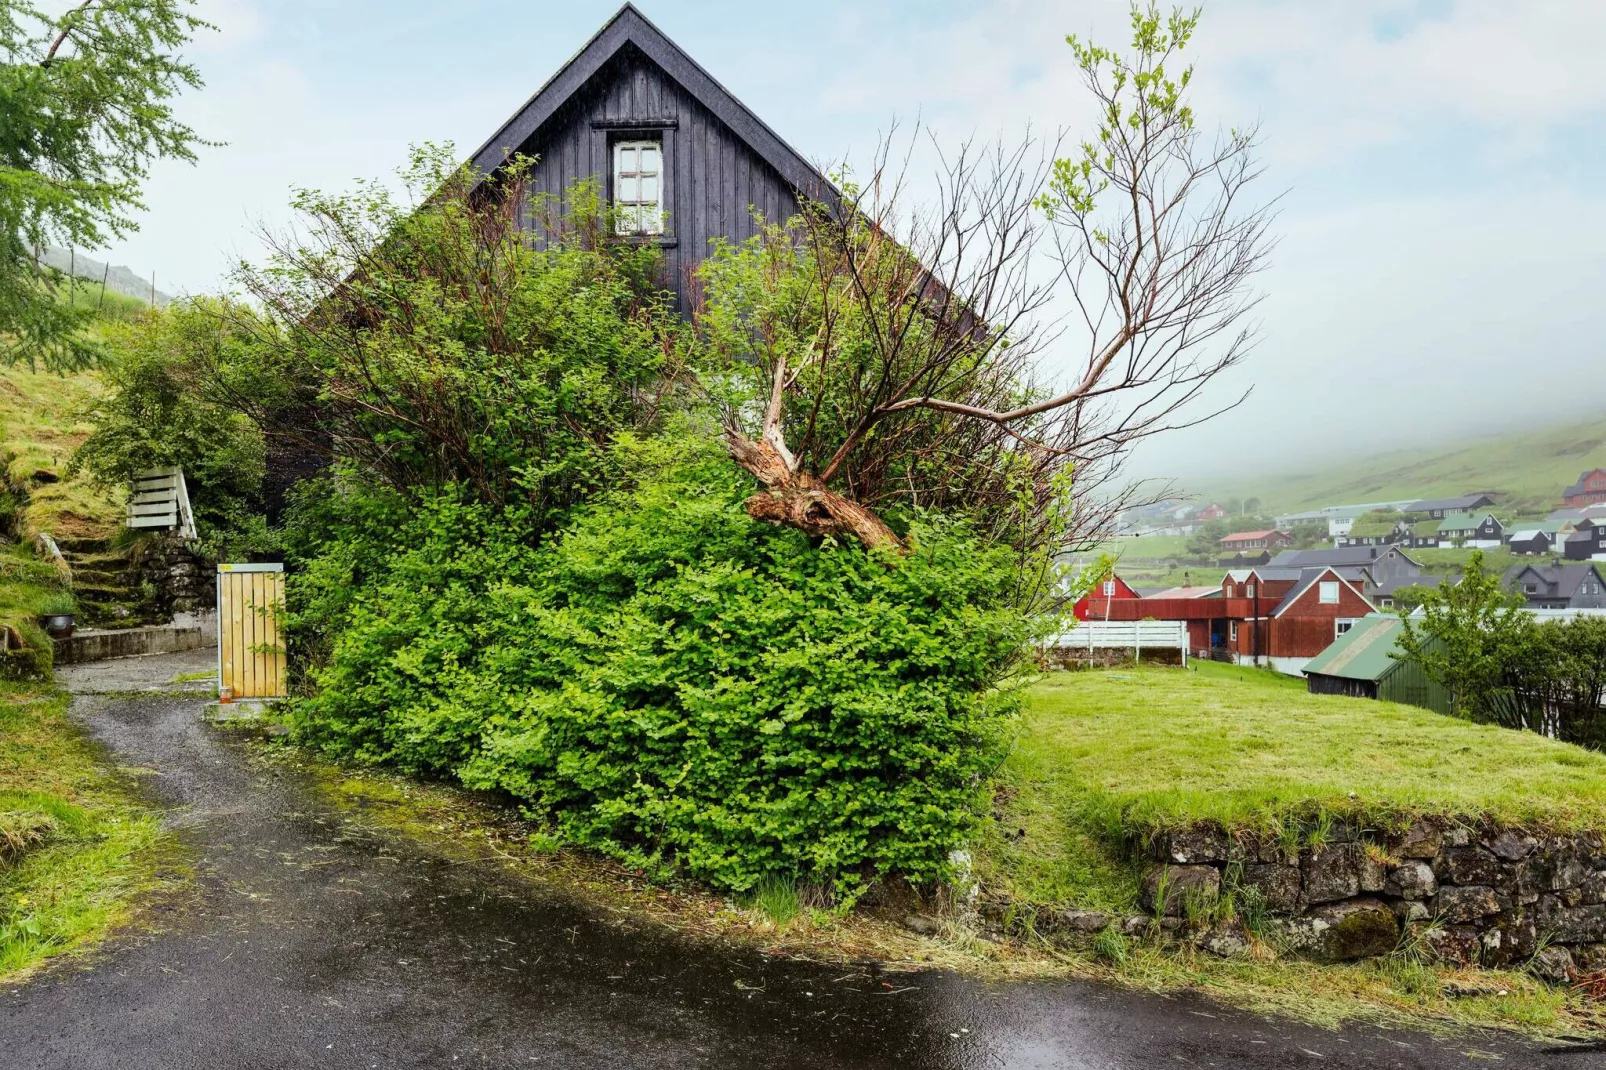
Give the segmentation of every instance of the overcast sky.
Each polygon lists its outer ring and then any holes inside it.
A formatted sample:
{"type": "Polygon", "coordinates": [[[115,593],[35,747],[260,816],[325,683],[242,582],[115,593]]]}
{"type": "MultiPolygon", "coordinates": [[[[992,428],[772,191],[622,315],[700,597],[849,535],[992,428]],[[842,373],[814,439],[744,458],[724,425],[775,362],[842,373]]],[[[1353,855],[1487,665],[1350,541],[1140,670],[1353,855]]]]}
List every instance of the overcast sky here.
{"type": "MultiPolygon", "coordinates": [[[[1144,448],[1136,471],[1184,476],[1244,465],[1287,467],[1313,457],[1601,411],[1606,405],[1606,288],[1605,77],[1606,1],[1398,2],[1378,0],[1213,0],[1189,53],[1197,67],[1196,106],[1207,125],[1262,122],[1267,195],[1284,193],[1258,348],[1217,395],[1254,384],[1252,400],[1228,415],[1144,448]]],[[[157,166],[140,230],[110,252],[172,293],[216,289],[232,259],[258,256],[256,227],[283,225],[291,186],[336,189],[393,171],[414,141],[453,141],[466,153],[488,136],[612,14],[617,5],[576,0],[207,0],[202,9],[220,28],[192,48],[208,86],[183,100],[184,117],[223,147],[202,150],[198,166],[157,166]]],[[[900,0],[772,4],[643,0],[642,11],[808,158],[829,162],[864,152],[893,118],[923,117],[942,140],[1088,125],[1065,33],[1125,45],[1125,3],[1108,0],[900,0]]]]}

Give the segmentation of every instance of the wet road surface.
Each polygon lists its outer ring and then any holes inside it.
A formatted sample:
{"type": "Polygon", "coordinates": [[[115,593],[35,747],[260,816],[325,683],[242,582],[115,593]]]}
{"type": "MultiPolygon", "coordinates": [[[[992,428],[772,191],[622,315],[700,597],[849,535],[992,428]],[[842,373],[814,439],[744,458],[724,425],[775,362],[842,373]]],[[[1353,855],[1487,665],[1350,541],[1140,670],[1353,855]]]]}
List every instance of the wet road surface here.
{"type": "Polygon", "coordinates": [[[64,668],[62,676],[77,694],[73,712],[124,764],[156,771],[147,779],[197,858],[198,900],[155,937],[122,942],[83,966],[62,967],[0,994],[0,1068],[101,1068],[498,1067],[864,1067],[929,1068],[1040,1067],[1140,1070],[1159,1067],[1284,1068],[1444,1068],[1473,1066],[1606,1067],[1606,1054],[1549,1052],[1488,1037],[1442,1041],[1415,1034],[1362,1029],[1331,1032],[1235,1013],[1197,999],[1144,996],[1084,983],[986,985],[943,974],[876,976],[873,971],[805,965],[618,930],[577,906],[510,889],[496,873],[445,861],[349,826],[292,774],[251,767],[224,733],[199,721],[200,696],[105,694],[169,685],[175,674],[210,667],[211,651],[64,668]]]}

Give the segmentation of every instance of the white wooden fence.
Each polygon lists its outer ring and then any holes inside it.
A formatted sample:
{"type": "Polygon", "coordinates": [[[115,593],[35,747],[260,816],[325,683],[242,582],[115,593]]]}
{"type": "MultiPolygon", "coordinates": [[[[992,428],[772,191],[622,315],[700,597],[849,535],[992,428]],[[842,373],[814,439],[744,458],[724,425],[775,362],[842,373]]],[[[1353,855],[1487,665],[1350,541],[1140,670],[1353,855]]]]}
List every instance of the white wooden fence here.
{"type": "Polygon", "coordinates": [[[1132,649],[1135,661],[1139,658],[1143,649],[1177,649],[1185,666],[1189,647],[1187,623],[1183,621],[1150,620],[1132,621],[1103,621],[1091,620],[1079,622],[1073,629],[1062,633],[1050,642],[1051,647],[1063,649],[1132,649]]]}
{"type": "Polygon", "coordinates": [[[183,472],[177,466],[139,472],[132,478],[129,492],[127,526],[134,529],[170,530],[176,532],[181,539],[194,540],[197,536],[183,472]]]}

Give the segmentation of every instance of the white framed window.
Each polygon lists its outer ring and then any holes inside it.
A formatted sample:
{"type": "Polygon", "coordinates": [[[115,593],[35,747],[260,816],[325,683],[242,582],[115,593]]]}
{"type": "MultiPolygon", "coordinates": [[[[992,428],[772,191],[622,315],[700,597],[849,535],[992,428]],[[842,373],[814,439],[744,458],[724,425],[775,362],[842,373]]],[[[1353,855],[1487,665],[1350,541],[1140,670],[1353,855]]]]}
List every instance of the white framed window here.
{"type": "Polygon", "coordinates": [[[1337,618],[1335,621],[1335,638],[1344,634],[1356,623],[1356,619],[1352,618],[1337,618]]]}
{"type": "Polygon", "coordinates": [[[1239,623],[1236,621],[1230,621],[1230,642],[1234,644],[1238,643],[1239,623]]]}
{"type": "Polygon", "coordinates": [[[613,197],[616,214],[616,231],[622,235],[645,234],[661,234],[663,227],[662,197],[663,155],[661,142],[657,140],[630,140],[617,142],[614,147],[613,197]]]}
{"type": "Polygon", "coordinates": [[[1318,591],[1319,603],[1324,605],[1339,604],[1339,583],[1335,581],[1321,581],[1318,585],[1318,591]]]}
{"type": "Polygon", "coordinates": [[[1255,583],[1250,583],[1246,585],[1245,592],[1245,597],[1252,598],[1256,597],[1257,587],[1255,583]]]}

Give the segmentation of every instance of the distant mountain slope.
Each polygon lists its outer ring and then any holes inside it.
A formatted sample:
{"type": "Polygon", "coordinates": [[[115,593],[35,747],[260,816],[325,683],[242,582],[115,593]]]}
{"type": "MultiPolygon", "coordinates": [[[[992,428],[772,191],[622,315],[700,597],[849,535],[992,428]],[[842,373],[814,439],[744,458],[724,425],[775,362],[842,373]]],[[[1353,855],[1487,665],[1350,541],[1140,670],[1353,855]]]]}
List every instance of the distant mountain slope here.
{"type": "MultiPolygon", "coordinates": [[[[119,265],[108,266],[103,262],[91,258],[82,253],[49,246],[41,253],[40,262],[63,273],[70,273],[82,280],[99,283],[104,279],[107,290],[148,302],[152,299],[152,284],[149,276],[142,278],[127,266],[119,265]]],[[[154,293],[157,306],[164,306],[172,300],[171,296],[157,288],[154,293]]]]}
{"type": "Polygon", "coordinates": [[[1199,480],[1193,489],[1198,501],[1260,498],[1262,511],[1282,513],[1326,505],[1454,495],[1476,491],[1494,493],[1503,508],[1521,512],[1542,512],[1559,504],[1561,489],[1575,481],[1581,471],[1606,464],[1606,417],[1472,439],[1463,439],[1309,465],[1299,472],[1256,471],[1254,459],[1245,453],[1240,474],[1231,477],[1199,480]]]}

